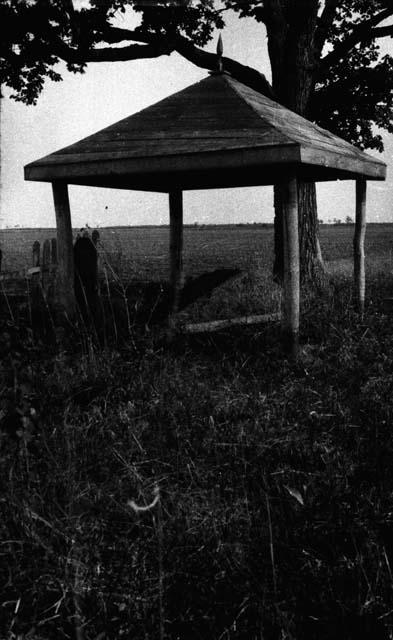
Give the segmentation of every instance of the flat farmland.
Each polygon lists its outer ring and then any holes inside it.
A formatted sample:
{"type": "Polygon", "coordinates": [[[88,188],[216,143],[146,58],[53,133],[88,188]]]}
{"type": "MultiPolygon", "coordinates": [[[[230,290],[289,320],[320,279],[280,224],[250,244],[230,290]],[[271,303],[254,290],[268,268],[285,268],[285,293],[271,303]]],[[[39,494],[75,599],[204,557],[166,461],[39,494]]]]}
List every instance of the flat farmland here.
{"type": "MultiPolygon", "coordinates": [[[[221,268],[238,268],[250,274],[256,271],[270,274],[273,257],[273,225],[201,225],[197,226],[186,226],[184,230],[184,267],[186,277],[221,268]]],[[[99,229],[100,237],[100,249],[101,266],[125,279],[164,280],[168,277],[168,260],[169,230],[167,226],[157,227],[108,227],[99,229]]],[[[41,242],[56,235],[55,229],[37,229],[7,229],[0,232],[0,244],[3,254],[2,271],[12,271],[29,267],[32,263],[32,244],[37,240],[41,242]]],[[[324,259],[333,270],[347,270],[351,268],[353,225],[321,225],[321,246],[324,259]]],[[[366,257],[369,268],[388,268],[393,266],[393,224],[369,224],[366,233],[366,257]]]]}

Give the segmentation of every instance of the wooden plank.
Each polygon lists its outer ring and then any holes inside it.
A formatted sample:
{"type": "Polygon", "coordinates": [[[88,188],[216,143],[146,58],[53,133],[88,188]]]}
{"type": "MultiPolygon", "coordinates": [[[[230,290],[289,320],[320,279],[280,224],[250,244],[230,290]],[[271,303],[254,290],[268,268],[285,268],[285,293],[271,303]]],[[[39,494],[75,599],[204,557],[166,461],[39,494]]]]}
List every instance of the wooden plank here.
{"type": "Polygon", "coordinates": [[[366,202],[367,184],[366,180],[356,180],[356,211],[355,230],[353,243],[354,255],[354,277],[355,297],[358,308],[360,314],[363,315],[364,311],[365,297],[365,260],[364,243],[366,228],[366,202]]]}
{"type": "MultiPolygon", "coordinates": [[[[103,160],[104,154],[97,154],[97,161],[84,161],[80,157],[78,162],[68,164],[70,156],[65,163],[43,165],[37,164],[25,166],[25,178],[29,180],[46,181],[63,178],[70,182],[83,179],[85,184],[93,184],[88,179],[99,179],[101,186],[107,184],[116,177],[129,177],[129,188],[133,188],[131,180],[135,180],[134,185],[138,188],[137,177],[143,174],[150,174],[150,181],[146,184],[147,190],[155,190],[155,181],[159,179],[157,174],[168,174],[174,172],[190,173],[196,171],[216,172],[222,174],[224,170],[234,169],[246,172],[251,167],[263,167],[265,171],[271,164],[277,174],[270,183],[260,171],[261,179],[256,184],[270,184],[279,180],[282,164],[297,164],[302,172],[300,163],[304,163],[304,171],[308,171],[308,178],[317,180],[332,179],[352,179],[359,174],[369,179],[384,180],[386,173],[386,165],[369,161],[366,156],[360,160],[345,157],[327,150],[303,149],[297,144],[293,145],[243,149],[235,149],[219,152],[211,152],[207,151],[203,153],[166,156],[131,158],[121,156],[103,160]]],[[[239,183],[235,178],[230,186],[240,186],[244,178],[239,183]]]]}
{"type": "Polygon", "coordinates": [[[172,318],[177,312],[179,307],[181,289],[183,285],[183,196],[182,191],[178,190],[169,193],[170,227],[170,282],[172,294],[171,314],[172,318]]]}
{"type": "Polygon", "coordinates": [[[299,328],[300,281],[299,274],[299,247],[298,224],[298,197],[297,180],[293,174],[280,184],[283,209],[283,233],[284,273],[282,307],[282,330],[284,345],[285,348],[292,357],[296,357],[298,352],[299,328]]]}
{"type": "MultiPolygon", "coordinates": [[[[28,170],[32,167],[74,164],[86,164],[94,162],[126,160],[136,160],[140,162],[148,158],[162,157],[165,161],[173,156],[183,155],[186,163],[195,155],[208,152],[212,153],[221,152],[226,153],[240,151],[249,153],[256,149],[260,152],[264,150],[268,151],[277,148],[276,156],[281,157],[281,149],[286,149],[286,145],[282,142],[278,136],[269,136],[269,138],[256,137],[240,138],[233,137],[229,139],[217,137],[205,138],[200,138],[194,144],[192,138],[161,141],[153,140],[141,140],[128,143],[117,148],[114,144],[99,146],[95,149],[80,149],[72,153],[58,153],[50,155],[27,166],[28,170]]],[[[288,146],[297,146],[296,142],[288,142],[288,146]]],[[[265,162],[262,156],[259,161],[265,162]]]]}
{"type": "Polygon", "coordinates": [[[27,270],[26,274],[23,275],[26,277],[33,276],[41,273],[41,267],[39,266],[35,266],[37,267],[32,267],[28,269],[27,270]]]}
{"type": "Polygon", "coordinates": [[[317,165],[325,167],[330,167],[337,170],[350,173],[353,175],[358,175],[363,178],[384,180],[386,177],[386,164],[378,160],[375,160],[370,156],[366,154],[356,157],[349,156],[344,153],[334,152],[327,148],[322,149],[315,145],[312,147],[301,147],[301,162],[313,165],[317,165]]]}
{"type": "Polygon", "coordinates": [[[280,321],[281,315],[280,313],[271,313],[273,314],[254,315],[244,316],[230,319],[226,319],[196,323],[188,323],[182,326],[181,329],[184,333],[194,334],[219,331],[223,329],[239,326],[255,325],[280,321]]]}
{"type": "Polygon", "coordinates": [[[264,140],[268,140],[272,138],[285,144],[292,141],[284,134],[271,128],[255,128],[241,129],[231,128],[226,130],[206,127],[202,130],[197,129],[158,131],[126,131],[123,133],[97,135],[95,138],[87,142],[85,140],[55,152],[55,154],[63,155],[94,151],[98,149],[116,147],[120,149],[123,147],[131,146],[135,143],[142,142],[157,141],[165,143],[168,140],[191,140],[196,141],[206,139],[230,140],[235,139],[247,139],[251,138],[264,140]]]}
{"type": "MultiPolygon", "coordinates": [[[[9,271],[4,272],[0,274],[0,281],[7,282],[7,281],[24,279],[26,276],[26,272],[23,268],[23,270],[9,271]]],[[[40,269],[38,266],[38,270],[40,269]]]]}
{"type": "MultiPolygon", "coordinates": [[[[188,155],[194,153],[243,150],[248,154],[250,149],[265,149],[269,147],[281,147],[291,143],[290,138],[282,136],[274,132],[263,135],[236,136],[228,132],[229,138],[212,131],[210,136],[198,136],[196,140],[192,137],[181,136],[159,140],[153,136],[149,138],[129,140],[111,141],[103,143],[97,142],[89,147],[80,146],[72,150],[64,150],[35,163],[36,167],[41,164],[52,165],[74,163],[100,162],[108,160],[125,160],[135,158],[142,158],[186,154],[185,162],[187,163],[188,155]]],[[[300,161],[303,163],[320,165],[378,178],[384,178],[386,174],[386,164],[352,147],[348,148],[341,148],[327,140],[317,141],[310,136],[306,137],[297,136],[294,132],[292,144],[298,143],[303,145],[300,161]]]]}
{"type": "Polygon", "coordinates": [[[68,193],[68,187],[66,183],[56,181],[52,183],[55,211],[56,212],[58,265],[57,273],[56,292],[57,302],[68,318],[73,318],[76,309],[74,287],[73,241],[69,200],[68,193]]]}
{"type": "Polygon", "coordinates": [[[256,92],[248,87],[237,82],[237,81],[230,77],[228,81],[232,83],[233,87],[260,117],[265,120],[281,134],[287,136],[290,140],[299,142],[302,144],[310,145],[310,144],[324,148],[325,146],[340,153],[351,154],[356,157],[365,156],[378,163],[381,161],[365,154],[359,149],[350,143],[329,131],[310,121],[261,94],[256,92]]]}
{"type": "MultiPolygon", "coordinates": [[[[69,177],[67,181],[71,184],[121,189],[167,193],[176,187],[185,190],[211,189],[271,185],[279,182],[283,174],[292,167],[293,163],[282,163],[274,165],[252,165],[235,168],[197,169],[184,171],[158,172],[151,174],[139,174],[113,175],[109,173],[105,175],[69,177]]],[[[331,169],[315,165],[300,165],[297,170],[298,178],[306,181],[315,181],[352,180],[356,179],[358,175],[335,169],[331,169]]]]}
{"type": "Polygon", "coordinates": [[[137,175],[145,173],[150,174],[200,170],[211,171],[231,168],[236,169],[246,169],[253,165],[265,166],[273,164],[297,163],[300,159],[300,148],[298,144],[258,149],[237,149],[214,153],[210,152],[156,157],[123,158],[92,162],[63,164],[45,164],[33,163],[25,167],[25,180],[50,181],[57,179],[65,179],[69,182],[74,178],[99,177],[103,179],[106,175],[115,176],[126,176],[137,175]]]}
{"type": "Polygon", "coordinates": [[[350,175],[359,174],[367,178],[384,179],[386,169],[383,163],[363,153],[345,141],[240,83],[226,74],[207,78],[127,118],[53,154],[28,165],[25,169],[25,178],[31,180],[48,180],[63,179],[71,182],[72,178],[93,176],[103,178],[108,175],[133,175],[161,173],[173,171],[192,171],[204,168],[209,171],[225,168],[245,168],[256,164],[263,166],[293,162],[317,165],[319,180],[321,167],[338,169],[337,178],[346,172],[350,175]],[[305,150],[300,154],[301,146],[305,150]]]}

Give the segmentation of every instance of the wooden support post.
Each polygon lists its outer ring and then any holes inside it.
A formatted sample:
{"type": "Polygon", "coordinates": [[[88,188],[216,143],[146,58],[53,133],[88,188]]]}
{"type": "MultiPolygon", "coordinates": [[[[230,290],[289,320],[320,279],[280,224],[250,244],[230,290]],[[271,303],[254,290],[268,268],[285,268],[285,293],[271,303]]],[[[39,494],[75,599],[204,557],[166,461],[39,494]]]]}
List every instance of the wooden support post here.
{"type": "Polygon", "coordinates": [[[183,284],[183,197],[182,190],[177,190],[169,193],[170,223],[170,276],[171,296],[170,327],[173,326],[173,317],[178,311],[180,299],[180,295],[183,284]]]}
{"type": "Polygon", "coordinates": [[[365,300],[365,260],[364,243],[366,228],[366,201],[367,181],[359,178],[356,182],[356,211],[355,232],[353,241],[354,257],[354,277],[355,297],[359,313],[363,316],[365,300]]]}
{"type": "Polygon", "coordinates": [[[75,303],[74,284],[73,238],[72,233],[71,218],[67,184],[59,181],[54,181],[52,184],[56,216],[57,232],[57,256],[58,264],[56,290],[56,297],[59,305],[69,318],[74,315],[76,307],[75,303]]]}
{"type": "Polygon", "coordinates": [[[299,243],[298,220],[298,193],[296,176],[289,176],[281,185],[281,192],[283,211],[283,243],[284,265],[283,297],[282,306],[282,330],[284,346],[292,357],[296,357],[298,352],[299,326],[300,283],[299,272],[299,243]]]}

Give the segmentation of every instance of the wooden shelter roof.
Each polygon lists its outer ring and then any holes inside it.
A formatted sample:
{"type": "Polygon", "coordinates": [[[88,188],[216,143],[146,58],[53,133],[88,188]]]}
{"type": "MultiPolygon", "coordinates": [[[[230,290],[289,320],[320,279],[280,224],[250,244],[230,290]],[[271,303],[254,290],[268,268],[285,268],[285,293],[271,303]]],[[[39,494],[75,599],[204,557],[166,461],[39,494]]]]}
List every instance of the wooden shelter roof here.
{"type": "Polygon", "coordinates": [[[73,184],[167,192],[173,189],[189,189],[259,185],[277,183],[285,168],[295,169],[299,178],[316,181],[360,178],[384,180],[387,165],[234,79],[226,73],[213,73],[208,77],[172,95],[149,107],[71,145],[25,166],[25,179],[40,181],[62,180],[73,184]]]}

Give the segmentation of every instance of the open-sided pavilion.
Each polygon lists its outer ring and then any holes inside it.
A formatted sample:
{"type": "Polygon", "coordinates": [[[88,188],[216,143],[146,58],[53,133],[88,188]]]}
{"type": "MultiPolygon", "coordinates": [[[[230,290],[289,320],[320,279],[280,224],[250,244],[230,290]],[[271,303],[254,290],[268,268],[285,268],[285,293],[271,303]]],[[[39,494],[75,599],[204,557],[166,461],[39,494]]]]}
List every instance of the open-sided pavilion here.
{"type": "Polygon", "coordinates": [[[285,337],[296,351],[299,328],[299,257],[297,181],[356,180],[356,219],[354,243],[355,282],[360,308],[364,303],[364,248],[366,189],[366,180],[385,180],[386,165],[350,144],[239,82],[225,72],[216,71],[201,81],[149,107],[67,147],[25,166],[25,180],[52,182],[58,237],[59,300],[66,312],[72,313],[75,305],[72,227],[68,193],[68,184],[169,193],[170,235],[170,279],[173,290],[173,313],[176,312],[182,281],[183,190],[281,184],[283,204],[284,279],[283,292],[282,327],[285,337]]]}

